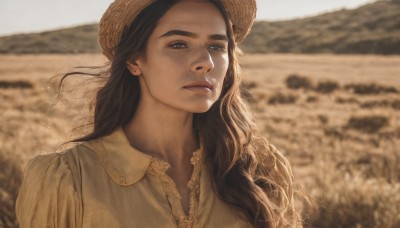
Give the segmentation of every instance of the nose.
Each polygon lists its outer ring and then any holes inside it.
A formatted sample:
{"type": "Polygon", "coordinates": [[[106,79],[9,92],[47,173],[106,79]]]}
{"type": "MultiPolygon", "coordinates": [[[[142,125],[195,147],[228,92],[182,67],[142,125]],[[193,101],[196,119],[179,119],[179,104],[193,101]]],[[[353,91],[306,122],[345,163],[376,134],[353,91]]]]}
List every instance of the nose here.
{"type": "Polygon", "coordinates": [[[214,67],[214,63],[212,58],[208,50],[201,50],[203,51],[199,51],[197,58],[194,59],[196,60],[192,63],[191,67],[191,71],[197,73],[197,74],[201,74],[203,75],[211,71],[214,67]]]}

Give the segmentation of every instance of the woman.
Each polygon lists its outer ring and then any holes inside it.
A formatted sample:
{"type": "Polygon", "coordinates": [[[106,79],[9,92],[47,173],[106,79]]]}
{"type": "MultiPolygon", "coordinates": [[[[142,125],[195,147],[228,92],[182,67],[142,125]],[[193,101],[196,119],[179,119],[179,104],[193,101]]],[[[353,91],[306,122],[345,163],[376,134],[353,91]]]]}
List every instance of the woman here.
{"type": "Polygon", "coordinates": [[[254,136],[254,123],[240,93],[240,81],[237,59],[238,50],[237,45],[248,33],[255,17],[255,0],[188,1],[116,0],[104,14],[99,26],[99,42],[111,63],[107,83],[97,92],[93,132],[76,140],[79,144],[64,152],[38,156],[30,162],[17,202],[17,216],[22,227],[295,227],[300,226],[299,213],[294,206],[291,169],[286,159],[272,146],[263,140],[254,136]]]}

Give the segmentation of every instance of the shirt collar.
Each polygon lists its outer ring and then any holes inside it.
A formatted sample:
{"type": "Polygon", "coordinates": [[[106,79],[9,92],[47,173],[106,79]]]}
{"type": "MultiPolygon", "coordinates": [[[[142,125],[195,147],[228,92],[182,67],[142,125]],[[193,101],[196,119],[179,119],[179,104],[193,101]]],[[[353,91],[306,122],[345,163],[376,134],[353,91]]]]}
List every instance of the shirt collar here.
{"type": "Polygon", "coordinates": [[[90,142],[95,148],[95,152],[104,166],[107,172],[114,182],[120,185],[124,185],[124,186],[133,184],[140,180],[145,174],[153,157],[140,151],[139,151],[130,145],[122,128],[118,128],[112,134],[90,142]]]}

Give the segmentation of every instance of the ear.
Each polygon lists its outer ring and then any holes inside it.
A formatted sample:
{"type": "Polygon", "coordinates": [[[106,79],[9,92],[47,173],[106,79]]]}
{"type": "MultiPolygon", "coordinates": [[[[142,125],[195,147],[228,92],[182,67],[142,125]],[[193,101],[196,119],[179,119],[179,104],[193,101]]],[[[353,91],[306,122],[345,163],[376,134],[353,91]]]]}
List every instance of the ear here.
{"type": "Polygon", "coordinates": [[[129,71],[130,71],[132,75],[137,76],[143,75],[142,74],[142,72],[139,66],[135,63],[134,63],[127,61],[127,67],[129,71]]]}

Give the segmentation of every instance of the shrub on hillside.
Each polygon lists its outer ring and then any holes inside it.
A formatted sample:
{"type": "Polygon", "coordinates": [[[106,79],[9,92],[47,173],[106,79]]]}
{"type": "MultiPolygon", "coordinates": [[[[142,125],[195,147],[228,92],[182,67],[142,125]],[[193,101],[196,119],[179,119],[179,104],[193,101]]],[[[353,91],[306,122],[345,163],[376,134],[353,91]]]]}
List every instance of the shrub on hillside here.
{"type": "Polygon", "coordinates": [[[400,110],[400,100],[394,100],[391,104],[392,108],[398,110],[400,110]]]}
{"type": "Polygon", "coordinates": [[[359,101],[357,99],[353,98],[354,97],[348,98],[339,97],[335,99],[335,102],[339,104],[359,104],[359,101]]]}
{"type": "Polygon", "coordinates": [[[396,110],[400,110],[400,100],[392,100],[394,101],[386,100],[379,100],[375,101],[368,101],[361,104],[360,105],[361,108],[374,108],[378,107],[382,108],[386,108],[390,107],[396,110]]]}
{"type": "Polygon", "coordinates": [[[0,80],[0,89],[31,89],[33,88],[33,84],[31,82],[23,80],[12,81],[6,80],[0,80]]]}
{"type": "Polygon", "coordinates": [[[271,96],[268,100],[268,104],[292,104],[296,103],[296,102],[298,98],[296,96],[289,94],[283,94],[278,92],[278,93],[275,94],[271,96]]]}
{"type": "Polygon", "coordinates": [[[292,74],[288,76],[285,82],[286,82],[286,86],[291,89],[311,89],[312,85],[311,81],[309,78],[295,74],[292,74]]]}
{"type": "Polygon", "coordinates": [[[379,107],[384,108],[389,106],[392,104],[389,101],[385,100],[382,100],[378,101],[368,101],[361,104],[360,105],[361,108],[374,108],[379,107]]]}
{"type": "Polygon", "coordinates": [[[316,88],[315,89],[316,92],[327,94],[331,93],[340,88],[339,84],[337,82],[331,81],[325,81],[323,82],[319,82],[316,88]]]}
{"type": "Polygon", "coordinates": [[[311,103],[313,103],[318,102],[319,98],[316,96],[309,96],[306,98],[306,102],[311,103]]]}
{"type": "Polygon", "coordinates": [[[325,115],[320,114],[320,115],[317,116],[317,118],[321,124],[326,125],[329,121],[329,117],[328,117],[325,115]]]}
{"type": "Polygon", "coordinates": [[[398,91],[395,87],[389,86],[384,86],[373,83],[366,84],[360,83],[356,84],[350,84],[345,86],[346,90],[350,90],[354,93],[362,95],[371,95],[389,93],[398,93],[398,91]]]}
{"type": "Polygon", "coordinates": [[[333,139],[339,140],[339,141],[344,139],[345,137],[345,135],[341,129],[333,127],[325,127],[323,130],[325,136],[335,138],[333,139]]]}
{"type": "Polygon", "coordinates": [[[378,101],[369,101],[365,102],[360,105],[361,108],[374,108],[378,107],[382,108],[386,108],[390,107],[396,110],[400,110],[400,100],[395,100],[391,101],[387,100],[382,100],[378,101]]]}
{"type": "Polygon", "coordinates": [[[371,116],[355,117],[351,117],[348,122],[346,126],[343,128],[347,129],[351,129],[370,134],[376,133],[381,129],[386,126],[389,125],[389,120],[386,116],[371,116]]]}

